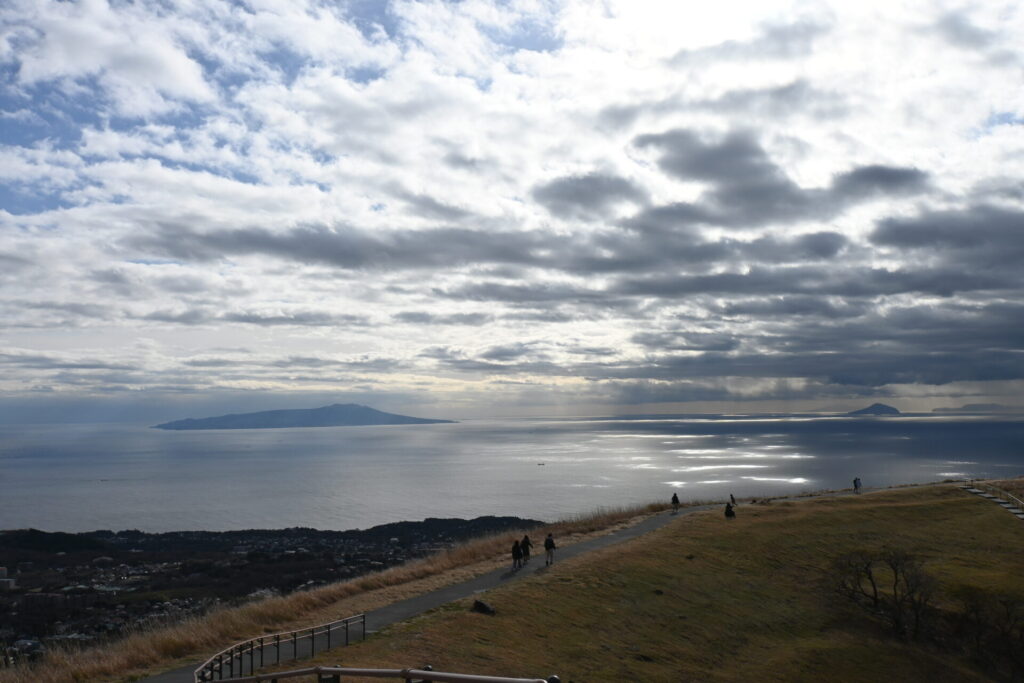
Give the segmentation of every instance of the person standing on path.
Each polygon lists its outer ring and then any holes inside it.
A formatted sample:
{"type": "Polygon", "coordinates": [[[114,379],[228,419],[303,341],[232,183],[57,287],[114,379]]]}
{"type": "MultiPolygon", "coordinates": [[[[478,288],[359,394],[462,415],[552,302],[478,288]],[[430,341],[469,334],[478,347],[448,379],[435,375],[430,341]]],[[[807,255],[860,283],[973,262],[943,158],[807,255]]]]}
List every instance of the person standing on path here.
{"type": "Polygon", "coordinates": [[[519,541],[515,540],[511,549],[513,562],[512,567],[513,570],[518,570],[522,565],[522,549],[519,541]]]}
{"type": "Polygon", "coordinates": [[[677,514],[679,507],[680,502],[678,497],[676,493],[673,493],[671,500],[673,510],[673,514],[677,514]]]}
{"type": "Polygon", "coordinates": [[[724,514],[726,519],[733,520],[736,516],[733,507],[732,503],[726,503],[724,514]]]}
{"type": "Polygon", "coordinates": [[[556,545],[552,533],[549,533],[545,539],[544,544],[546,559],[546,566],[552,565],[554,561],[554,550],[556,549],[556,545]]]}
{"type": "Polygon", "coordinates": [[[735,506],[737,505],[736,499],[734,497],[732,493],[730,493],[730,500],[732,505],[735,506]]]}
{"type": "Polygon", "coordinates": [[[522,564],[524,565],[528,563],[530,558],[531,550],[533,544],[530,540],[528,535],[524,535],[523,539],[520,542],[520,546],[522,554],[522,564]]]}
{"type": "Polygon", "coordinates": [[[853,481],[853,486],[855,494],[860,494],[861,485],[861,481],[859,477],[855,477],[853,481]]]}

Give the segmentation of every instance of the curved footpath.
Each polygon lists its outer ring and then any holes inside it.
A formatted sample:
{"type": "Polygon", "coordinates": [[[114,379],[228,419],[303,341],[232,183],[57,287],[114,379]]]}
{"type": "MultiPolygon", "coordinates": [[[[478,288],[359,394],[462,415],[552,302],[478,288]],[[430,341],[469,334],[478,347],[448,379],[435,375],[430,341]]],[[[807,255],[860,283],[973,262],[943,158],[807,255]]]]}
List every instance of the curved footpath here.
{"type": "MultiPolygon", "coordinates": [[[[453,601],[470,597],[520,578],[542,573],[546,570],[543,560],[543,551],[538,541],[539,553],[533,555],[530,563],[516,572],[504,567],[467,581],[448,586],[367,612],[366,617],[367,634],[373,633],[389,625],[400,622],[453,601]]],[[[707,505],[683,507],[678,514],[667,511],[657,513],[633,525],[606,534],[557,549],[555,558],[557,563],[591,551],[627,541],[663,527],[677,517],[697,511],[722,508],[722,503],[707,505]]],[[[193,673],[198,663],[142,679],[151,683],[193,683],[193,673]]],[[[842,490],[776,500],[802,500],[810,498],[854,495],[852,490],[842,490]]],[[[1005,502],[969,486],[959,486],[965,491],[993,500],[1005,507],[1010,507],[1005,502]]],[[[1024,519],[1024,511],[1010,509],[1020,519],[1024,519]]],[[[304,657],[310,653],[299,652],[304,657]]]]}
{"type": "MultiPolygon", "coordinates": [[[[506,567],[492,571],[467,581],[451,585],[388,605],[366,613],[367,635],[371,634],[389,625],[400,622],[450,602],[473,596],[523,577],[543,573],[546,569],[543,548],[540,552],[532,555],[530,563],[518,571],[513,571],[506,567]]],[[[591,551],[624,542],[665,526],[678,516],[698,511],[721,507],[716,504],[680,508],[680,513],[676,515],[669,511],[657,513],[633,525],[606,534],[557,549],[554,556],[557,563],[591,551]]],[[[143,679],[151,683],[193,683],[193,672],[201,663],[197,663],[143,679]]],[[[543,544],[538,540],[538,548],[543,544]]]]}

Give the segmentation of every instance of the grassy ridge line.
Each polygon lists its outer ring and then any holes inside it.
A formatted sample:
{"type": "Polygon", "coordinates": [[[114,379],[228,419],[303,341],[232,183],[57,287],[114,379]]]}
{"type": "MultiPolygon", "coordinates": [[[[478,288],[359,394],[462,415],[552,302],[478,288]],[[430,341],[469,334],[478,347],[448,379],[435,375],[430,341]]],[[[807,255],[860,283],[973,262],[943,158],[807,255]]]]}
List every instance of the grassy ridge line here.
{"type": "Polygon", "coordinates": [[[940,585],[939,607],[952,607],[956,590],[972,586],[1024,597],[1024,527],[1000,508],[945,484],[847,496],[740,506],[737,519],[728,523],[717,510],[680,517],[667,527],[619,546],[600,550],[558,564],[544,574],[490,591],[485,599],[498,610],[495,618],[469,612],[468,601],[456,602],[390,628],[361,644],[316,658],[313,663],[384,667],[432,664],[435,669],[495,675],[534,677],[558,673],[564,681],[596,683],[624,681],[868,681],[901,680],[958,681],[989,680],[961,655],[927,645],[898,641],[864,614],[835,599],[824,576],[832,558],[848,550],[898,547],[921,557],[940,585]]]}
{"type": "MultiPolygon", "coordinates": [[[[367,611],[483,574],[505,563],[511,539],[528,531],[521,530],[505,532],[466,542],[444,552],[382,571],[310,590],[267,599],[237,607],[219,609],[201,617],[190,618],[176,624],[135,633],[115,642],[82,650],[53,650],[40,662],[32,666],[0,670],[0,683],[63,683],[73,681],[109,681],[134,680],[146,674],[204,660],[211,653],[239,641],[263,634],[299,628],[367,611]]],[[[534,534],[553,532],[566,545],[596,534],[607,533],[667,507],[664,503],[638,506],[604,508],[591,513],[577,515],[528,532],[534,534]]]]}

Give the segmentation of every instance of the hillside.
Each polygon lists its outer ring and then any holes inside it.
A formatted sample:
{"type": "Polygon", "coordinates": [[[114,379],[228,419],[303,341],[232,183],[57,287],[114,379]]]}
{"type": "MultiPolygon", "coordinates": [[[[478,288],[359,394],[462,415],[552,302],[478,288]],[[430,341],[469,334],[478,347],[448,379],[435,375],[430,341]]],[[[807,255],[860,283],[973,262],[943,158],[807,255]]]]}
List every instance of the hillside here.
{"type": "Polygon", "coordinates": [[[847,415],[853,416],[884,415],[897,415],[901,414],[899,410],[891,406],[880,403],[875,403],[870,406],[847,413],[847,415]]]}
{"type": "Polygon", "coordinates": [[[155,425],[154,428],[169,430],[252,429],[262,429],[308,427],[433,424],[454,422],[450,420],[420,418],[388,413],[358,404],[334,404],[314,409],[289,409],[225,415],[198,419],[190,418],[155,425]]]}
{"type": "MultiPolygon", "coordinates": [[[[740,505],[737,519],[727,523],[718,511],[682,516],[672,525],[624,546],[596,552],[555,566],[541,578],[531,578],[488,593],[484,598],[498,610],[494,618],[470,612],[464,600],[384,631],[367,642],[322,656],[317,663],[337,662],[342,655],[347,666],[405,666],[427,662],[439,670],[510,676],[546,676],[557,672],[564,681],[600,681],[895,680],[971,681],[991,679],[970,656],[970,646],[946,633],[942,643],[896,639],[882,621],[838,598],[829,578],[829,564],[839,554],[856,549],[903,548],[924,560],[927,572],[937,581],[935,628],[948,630],[970,594],[999,592],[1024,600],[1024,557],[1018,551],[1024,526],[1000,508],[948,486],[889,491],[859,496],[767,505],[740,505]]],[[[985,657],[997,661],[995,649],[985,657]]]]}

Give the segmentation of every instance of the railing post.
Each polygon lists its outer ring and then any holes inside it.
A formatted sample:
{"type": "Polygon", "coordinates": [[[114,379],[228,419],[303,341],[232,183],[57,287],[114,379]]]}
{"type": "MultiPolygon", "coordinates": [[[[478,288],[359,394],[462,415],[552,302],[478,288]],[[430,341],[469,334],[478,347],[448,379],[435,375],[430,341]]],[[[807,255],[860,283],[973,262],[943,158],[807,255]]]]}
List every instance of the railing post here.
{"type": "Polygon", "coordinates": [[[229,651],[228,667],[229,669],[229,678],[234,678],[234,647],[233,645],[229,651]]]}
{"type": "Polygon", "coordinates": [[[326,628],[327,628],[327,649],[330,650],[331,648],[331,630],[334,623],[329,623],[326,628]]]}
{"type": "Polygon", "coordinates": [[[345,629],[345,645],[348,646],[349,644],[349,623],[347,619],[344,623],[345,629]]]}
{"type": "Polygon", "coordinates": [[[255,643],[252,641],[250,641],[249,648],[250,670],[250,674],[254,674],[254,665],[255,643]]]}
{"type": "Polygon", "coordinates": [[[297,642],[297,631],[292,631],[293,651],[293,659],[298,659],[297,642]]]}
{"type": "Polygon", "coordinates": [[[259,640],[260,648],[260,652],[261,668],[264,667],[264,638],[260,636],[259,640]]]}
{"type": "Polygon", "coordinates": [[[276,663],[279,664],[281,659],[281,651],[280,653],[281,643],[280,634],[275,634],[276,663]]]}
{"type": "Polygon", "coordinates": [[[223,653],[218,654],[218,665],[217,663],[218,671],[218,681],[223,679],[223,653]]]}

